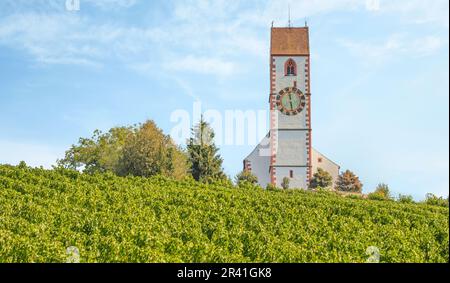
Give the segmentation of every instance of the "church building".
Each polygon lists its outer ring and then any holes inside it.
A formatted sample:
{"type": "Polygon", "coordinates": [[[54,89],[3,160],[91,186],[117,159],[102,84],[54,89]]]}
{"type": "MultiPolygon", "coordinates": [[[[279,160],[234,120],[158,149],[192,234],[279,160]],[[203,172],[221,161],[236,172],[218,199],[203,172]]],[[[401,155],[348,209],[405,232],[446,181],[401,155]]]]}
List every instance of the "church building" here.
{"type": "Polygon", "coordinates": [[[305,27],[288,27],[284,28],[272,27],[271,32],[270,75],[270,92],[269,96],[270,118],[270,131],[260,144],[244,160],[244,170],[248,170],[258,177],[259,186],[265,187],[270,183],[280,188],[284,177],[290,178],[289,187],[307,189],[314,173],[320,168],[328,172],[332,176],[334,184],[339,174],[340,166],[316,150],[312,147],[311,92],[309,29],[305,27]]]}

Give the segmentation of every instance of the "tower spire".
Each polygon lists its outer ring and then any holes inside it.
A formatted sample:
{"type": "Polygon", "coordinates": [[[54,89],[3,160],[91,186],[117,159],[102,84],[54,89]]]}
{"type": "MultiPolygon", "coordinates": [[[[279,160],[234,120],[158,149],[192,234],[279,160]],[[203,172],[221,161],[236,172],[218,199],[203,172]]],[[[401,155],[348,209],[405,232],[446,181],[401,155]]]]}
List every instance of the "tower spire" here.
{"type": "Polygon", "coordinates": [[[288,26],[289,28],[293,27],[291,25],[291,13],[290,4],[288,4],[288,26]]]}

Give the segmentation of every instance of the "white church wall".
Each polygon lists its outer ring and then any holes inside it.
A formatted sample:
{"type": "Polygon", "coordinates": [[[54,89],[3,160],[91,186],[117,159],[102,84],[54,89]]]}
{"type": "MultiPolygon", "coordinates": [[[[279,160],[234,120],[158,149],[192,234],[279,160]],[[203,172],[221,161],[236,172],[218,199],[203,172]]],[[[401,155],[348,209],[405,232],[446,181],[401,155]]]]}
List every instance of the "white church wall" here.
{"type": "Polygon", "coordinates": [[[270,156],[267,155],[267,151],[266,147],[262,146],[261,143],[268,142],[264,139],[254,150],[246,159],[250,163],[251,171],[258,179],[258,183],[261,187],[265,188],[270,181],[270,171],[269,173],[270,165],[270,156]]]}
{"type": "Polygon", "coordinates": [[[292,119],[292,116],[290,116],[286,115],[279,111],[275,112],[277,113],[278,124],[278,128],[283,129],[307,129],[306,120],[306,107],[304,108],[302,112],[296,115],[296,119],[292,119]]]}
{"type": "Polygon", "coordinates": [[[277,187],[281,187],[281,184],[283,180],[283,178],[288,177],[290,181],[289,188],[296,189],[307,189],[307,185],[305,176],[307,175],[306,167],[277,167],[276,170],[276,177],[277,187]],[[293,172],[293,178],[290,178],[290,173],[291,169],[293,172]]]}
{"type": "Polygon", "coordinates": [[[297,81],[297,88],[301,90],[305,94],[305,85],[304,83],[306,78],[305,67],[307,63],[307,56],[296,56],[292,57],[282,56],[276,56],[275,59],[276,83],[276,89],[279,90],[283,89],[287,87],[291,87],[294,85],[294,81],[297,81]],[[297,65],[297,76],[285,76],[285,63],[290,59],[295,61],[297,65]]]}
{"type": "Polygon", "coordinates": [[[307,159],[308,153],[305,141],[306,141],[306,131],[278,131],[278,145],[276,155],[276,160],[275,164],[284,166],[291,165],[295,166],[307,164],[307,159]]]}
{"type": "Polygon", "coordinates": [[[312,158],[313,174],[317,172],[319,167],[320,168],[326,171],[332,176],[333,180],[333,188],[335,184],[339,174],[340,166],[335,163],[325,156],[313,148],[312,153],[312,158]]]}

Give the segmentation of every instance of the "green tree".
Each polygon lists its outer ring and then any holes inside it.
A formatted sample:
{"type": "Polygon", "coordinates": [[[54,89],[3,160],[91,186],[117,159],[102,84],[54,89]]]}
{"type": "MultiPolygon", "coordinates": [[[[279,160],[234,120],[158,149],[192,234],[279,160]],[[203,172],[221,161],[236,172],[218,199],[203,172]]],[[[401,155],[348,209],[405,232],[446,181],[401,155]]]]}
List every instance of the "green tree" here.
{"type": "Polygon", "coordinates": [[[383,201],[387,200],[385,196],[381,194],[374,192],[370,193],[369,193],[367,197],[368,197],[368,199],[372,200],[376,200],[383,201]]]}
{"type": "Polygon", "coordinates": [[[286,190],[289,189],[290,183],[290,179],[288,177],[284,177],[282,181],[282,185],[281,183],[282,188],[286,190]]]}
{"type": "Polygon", "coordinates": [[[391,199],[391,195],[390,190],[388,185],[383,183],[379,183],[381,184],[378,184],[374,192],[374,193],[378,195],[382,198],[387,199],[391,199]]]}
{"type": "Polygon", "coordinates": [[[28,169],[28,166],[25,161],[20,161],[17,167],[20,169],[28,169]]]}
{"type": "Polygon", "coordinates": [[[414,203],[414,200],[412,196],[410,195],[405,195],[399,194],[398,201],[402,203],[414,203]]]}
{"type": "Polygon", "coordinates": [[[340,191],[349,192],[354,192],[361,193],[363,185],[360,181],[358,177],[352,171],[348,170],[346,170],[346,171],[340,174],[336,182],[336,189],[340,191]]]}
{"type": "Polygon", "coordinates": [[[130,175],[147,177],[160,174],[161,175],[173,177],[173,178],[180,179],[186,176],[188,169],[187,162],[187,158],[184,152],[175,145],[169,136],[165,135],[156,125],[153,121],[148,121],[142,124],[136,132],[128,137],[127,141],[124,145],[118,168],[118,174],[123,176],[130,175]]]}
{"type": "Polygon", "coordinates": [[[326,171],[321,168],[318,168],[318,170],[313,176],[310,186],[312,188],[324,188],[331,187],[333,184],[332,180],[332,176],[326,171]]]}
{"type": "Polygon", "coordinates": [[[446,199],[442,197],[439,197],[431,193],[427,193],[426,196],[425,203],[428,205],[440,206],[444,207],[448,207],[449,205],[449,200],[448,198],[446,199]]]}
{"type": "Polygon", "coordinates": [[[235,179],[236,183],[238,186],[244,183],[249,183],[254,185],[258,183],[258,179],[257,178],[251,171],[247,170],[243,170],[237,175],[236,175],[235,179]]]}
{"type": "Polygon", "coordinates": [[[278,188],[276,187],[277,186],[271,183],[268,183],[266,186],[266,190],[271,191],[278,190],[278,188]]]}
{"type": "Polygon", "coordinates": [[[86,173],[109,172],[119,175],[151,176],[156,174],[160,174],[176,178],[181,178],[187,174],[187,159],[186,154],[173,143],[171,139],[160,130],[153,121],[148,121],[143,124],[136,125],[128,127],[115,127],[111,129],[106,133],[96,130],[91,138],[80,138],[78,144],[74,145],[65,153],[65,157],[57,162],[59,167],[77,170],[82,170],[86,173]]]}
{"type": "Polygon", "coordinates": [[[70,149],[66,151],[65,156],[63,159],[57,161],[58,165],[65,168],[77,170],[82,169],[87,173],[104,172],[109,171],[117,173],[118,169],[119,161],[121,157],[123,148],[126,143],[128,138],[136,132],[136,129],[132,127],[116,127],[111,129],[106,133],[96,130],[91,138],[80,138],[77,145],[72,145],[70,149]]]}
{"type": "Polygon", "coordinates": [[[223,172],[222,165],[223,160],[218,152],[219,150],[214,143],[214,131],[206,121],[202,117],[199,123],[193,128],[191,137],[188,141],[187,147],[189,162],[191,167],[190,172],[195,180],[207,183],[213,182],[218,179],[222,179],[226,177],[223,172]]]}

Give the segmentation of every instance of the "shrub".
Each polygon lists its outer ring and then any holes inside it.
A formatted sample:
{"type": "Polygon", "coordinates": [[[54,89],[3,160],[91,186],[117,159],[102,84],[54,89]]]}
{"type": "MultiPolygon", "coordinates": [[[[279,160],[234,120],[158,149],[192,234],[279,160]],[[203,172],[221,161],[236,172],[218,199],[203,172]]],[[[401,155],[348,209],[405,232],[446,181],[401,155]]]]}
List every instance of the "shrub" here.
{"type": "Polygon", "coordinates": [[[281,183],[282,188],[286,190],[289,189],[290,181],[291,180],[287,177],[284,177],[282,181],[282,185],[281,183]]]}
{"type": "MultiPolygon", "coordinates": [[[[218,186],[226,187],[230,188],[235,186],[234,185],[232,181],[229,176],[224,175],[222,178],[218,178],[212,179],[208,182],[208,184],[212,184],[218,186]]],[[[195,179],[191,176],[194,181],[195,179]]]]}
{"type": "Polygon", "coordinates": [[[28,167],[25,161],[20,161],[19,165],[17,167],[20,169],[27,169],[28,167]]]}
{"type": "Polygon", "coordinates": [[[278,190],[278,188],[276,187],[277,186],[271,183],[268,183],[266,187],[266,190],[273,191],[278,190]]]}
{"type": "Polygon", "coordinates": [[[431,205],[438,206],[447,207],[449,206],[449,202],[448,198],[446,199],[445,199],[442,197],[438,197],[431,193],[427,193],[429,194],[426,194],[426,198],[425,202],[427,205],[431,205]]]}
{"type": "Polygon", "coordinates": [[[332,176],[326,171],[321,168],[318,168],[318,170],[313,176],[310,186],[312,188],[317,188],[319,187],[324,188],[331,187],[332,185],[332,176]]]}
{"type": "Polygon", "coordinates": [[[356,192],[360,193],[362,190],[363,185],[362,184],[359,179],[354,173],[349,170],[346,170],[346,171],[340,174],[336,183],[336,189],[340,191],[349,192],[356,192]]]}
{"type": "Polygon", "coordinates": [[[258,179],[257,178],[251,171],[247,170],[243,170],[237,175],[236,175],[235,179],[236,183],[238,186],[242,184],[243,182],[247,182],[253,185],[257,184],[258,183],[258,179]]]}
{"type": "Polygon", "coordinates": [[[345,196],[351,199],[356,199],[360,200],[364,199],[361,195],[351,194],[347,195],[349,196],[345,196]]]}
{"type": "Polygon", "coordinates": [[[398,198],[398,202],[405,203],[414,203],[413,197],[410,195],[404,195],[400,194],[398,198]]]}
{"type": "Polygon", "coordinates": [[[375,193],[382,197],[384,197],[384,199],[390,199],[391,197],[390,189],[389,188],[387,184],[381,183],[379,184],[378,184],[375,190],[375,193]]]}
{"type": "Polygon", "coordinates": [[[376,192],[372,192],[374,193],[369,193],[368,195],[368,199],[373,200],[377,200],[382,201],[387,200],[385,196],[383,194],[376,192]]]}

